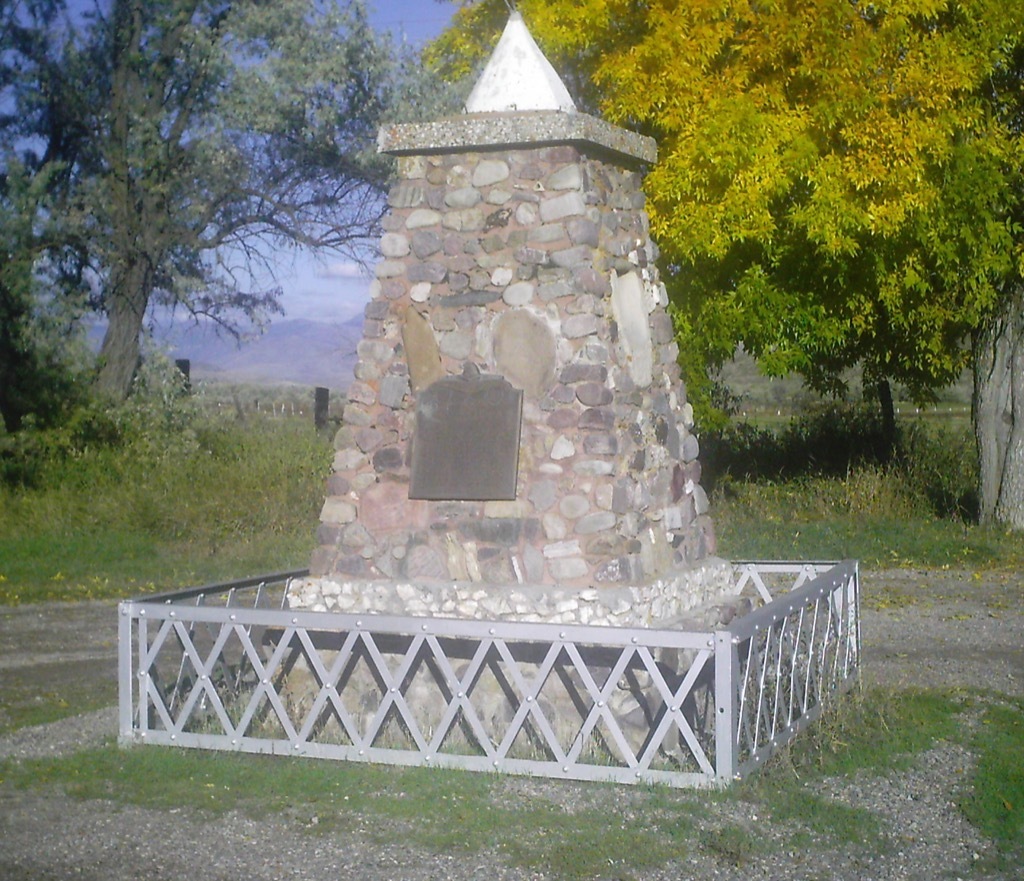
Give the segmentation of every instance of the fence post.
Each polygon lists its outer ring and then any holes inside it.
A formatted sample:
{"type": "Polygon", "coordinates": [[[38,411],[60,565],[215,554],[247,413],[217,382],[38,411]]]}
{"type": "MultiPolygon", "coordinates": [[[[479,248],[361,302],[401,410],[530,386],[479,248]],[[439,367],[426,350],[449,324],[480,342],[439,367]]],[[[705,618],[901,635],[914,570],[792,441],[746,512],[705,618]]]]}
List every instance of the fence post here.
{"type": "Polygon", "coordinates": [[[120,743],[127,744],[131,741],[133,733],[133,716],[135,688],[139,689],[140,699],[139,704],[140,708],[144,699],[141,687],[134,674],[133,663],[134,644],[133,639],[133,605],[129,602],[121,602],[119,606],[118,633],[118,672],[119,694],[119,729],[118,738],[120,743]]]}
{"type": "Polygon", "coordinates": [[[186,359],[175,359],[175,365],[182,375],[184,379],[184,389],[186,393],[191,393],[190,372],[190,359],[184,358],[186,359]]]}
{"type": "Polygon", "coordinates": [[[314,422],[316,430],[320,431],[326,429],[328,422],[329,398],[330,393],[328,388],[322,387],[315,387],[314,414],[314,422]]]}
{"type": "Polygon", "coordinates": [[[719,786],[725,786],[732,782],[738,770],[737,739],[736,735],[738,723],[738,699],[736,679],[739,667],[738,648],[734,645],[732,633],[728,630],[715,632],[715,688],[716,776],[719,786]]]}

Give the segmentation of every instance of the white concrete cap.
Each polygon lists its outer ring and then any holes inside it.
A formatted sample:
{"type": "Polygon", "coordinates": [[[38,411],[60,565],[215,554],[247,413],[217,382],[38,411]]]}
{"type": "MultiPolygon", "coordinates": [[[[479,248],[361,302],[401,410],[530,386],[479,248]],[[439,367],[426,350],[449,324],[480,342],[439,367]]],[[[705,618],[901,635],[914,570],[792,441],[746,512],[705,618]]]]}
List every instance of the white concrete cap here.
{"type": "Polygon", "coordinates": [[[513,11],[502,35],[489,61],[467,100],[466,109],[467,113],[547,110],[576,112],[576,106],[567,89],[528,31],[519,12],[513,11]]]}

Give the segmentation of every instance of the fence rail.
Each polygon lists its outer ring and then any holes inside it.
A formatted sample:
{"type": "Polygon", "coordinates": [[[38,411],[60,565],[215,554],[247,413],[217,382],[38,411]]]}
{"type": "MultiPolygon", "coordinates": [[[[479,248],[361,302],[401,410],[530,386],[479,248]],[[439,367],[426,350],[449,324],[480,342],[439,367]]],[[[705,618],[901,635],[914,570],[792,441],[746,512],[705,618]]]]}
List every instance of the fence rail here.
{"type": "Polygon", "coordinates": [[[855,679],[860,656],[859,579],[856,562],[736,564],[737,587],[754,589],[764,604],[720,630],[706,632],[292,611],[285,604],[287,581],[306,573],[294,572],[124,602],[119,607],[120,741],[510,773],[570,779],[660,783],[686,787],[722,785],[748,774],[819,715],[825,702],[855,679]]]}

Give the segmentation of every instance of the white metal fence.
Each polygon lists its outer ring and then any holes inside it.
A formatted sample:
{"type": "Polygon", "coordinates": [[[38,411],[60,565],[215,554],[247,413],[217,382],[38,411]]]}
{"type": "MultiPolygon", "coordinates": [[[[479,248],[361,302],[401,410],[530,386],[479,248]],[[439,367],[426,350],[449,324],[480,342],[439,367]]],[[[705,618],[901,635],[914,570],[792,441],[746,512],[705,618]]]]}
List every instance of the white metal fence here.
{"type": "Polygon", "coordinates": [[[306,573],[294,572],[124,602],[119,607],[120,741],[201,748],[620,782],[659,782],[674,786],[722,785],[748,774],[819,715],[827,700],[854,680],[860,659],[859,578],[856,563],[736,563],[737,587],[753,586],[765,604],[720,630],[705,632],[291,611],[283,606],[287,580],[306,573]]]}

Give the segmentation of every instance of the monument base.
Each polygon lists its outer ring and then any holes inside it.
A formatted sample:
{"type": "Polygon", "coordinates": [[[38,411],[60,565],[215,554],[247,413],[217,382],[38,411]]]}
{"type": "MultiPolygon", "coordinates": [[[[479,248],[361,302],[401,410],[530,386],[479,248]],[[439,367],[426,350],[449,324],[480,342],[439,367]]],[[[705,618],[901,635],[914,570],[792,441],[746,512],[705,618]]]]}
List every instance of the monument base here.
{"type": "Polygon", "coordinates": [[[290,609],[323,612],[454,618],[458,619],[554,623],[628,627],[658,627],[673,619],[692,618],[694,611],[734,595],[735,585],[732,565],[720,558],[707,558],[698,564],[668,572],[664,577],[639,585],[587,588],[521,584],[499,585],[472,581],[426,582],[371,580],[338,580],[327,577],[310,577],[293,580],[286,598],[290,609]]]}

